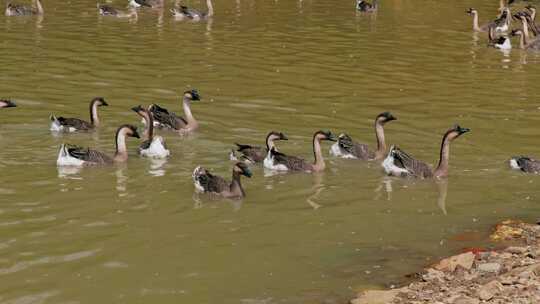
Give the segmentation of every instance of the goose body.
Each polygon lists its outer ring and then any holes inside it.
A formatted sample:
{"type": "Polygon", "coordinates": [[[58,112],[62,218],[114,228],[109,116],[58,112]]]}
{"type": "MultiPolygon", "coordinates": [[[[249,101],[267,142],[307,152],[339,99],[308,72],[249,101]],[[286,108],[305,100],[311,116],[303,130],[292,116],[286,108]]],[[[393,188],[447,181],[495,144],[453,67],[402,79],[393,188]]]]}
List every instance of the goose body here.
{"type": "Polygon", "coordinates": [[[14,103],[13,101],[6,99],[0,99],[0,108],[3,108],[16,107],[15,101],[14,103]]]}
{"type": "Polygon", "coordinates": [[[213,16],[214,13],[212,1],[210,0],[206,0],[208,11],[204,12],[184,6],[177,6],[171,10],[172,15],[177,19],[181,20],[185,19],[194,21],[198,21],[206,19],[213,16]]]}
{"type": "Polygon", "coordinates": [[[130,0],[128,4],[132,7],[138,8],[142,7],[155,8],[160,8],[164,6],[163,0],[130,0]]]}
{"type": "Polygon", "coordinates": [[[170,152],[166,147],[164,139],[160,136],[154,136],[154,129],[153,116],[151,112],[139,105],[131,109],[141,116],[147,122],[145,123],[144,140],[139,147],[139,152],[141,156],[152,158],[165,158],[169,156],[170,152]]]}
{"type": "Polygon", "coordinates": [[[377,150],[372,151],[367,144],[359,143],[355,142],[348,134],[340,134],[336,143],[331,146],[330,153],[331,155],[342,158],[369,160],[376,160],[384,158],[386,151],[386,146],[384,132],[384,125],[388,122],[397,119],[389,112],[383,112],[376,117],[375,122],[375,130],[377,142],[377,150]]]}
{"type": "Polygon", "coordinates": [[[60,132],[64,132],[87,131],[92,130],[99,125],[98,107],[104,106],[108,106],[108,103],[101,97],[95,97],[90,103],[89,109],[90,113],[90,122],[81,119],[75,118],[56,117],[53,113],[50,117],[51,122],[50,129],[51,131],[60,132]]]}
{"type": "Polygon", "coordinates": [[[540,173],[540,161],[537,160],[526,156],[521,156],[517,157],[512,157],[509,162],[512,169],[519,170],[523,171],[523,172],[536,174],[540,173]]]}
{"type": "Polygon", "coordinates": [[[516,30],[513,30],[511,34],[513,36],[519,36],[519,41],[520,41],[519,45],[521,49],[527,50],[538,51],[540,50],[540,39],[535,39],[529,42],[523,30],[519,29],[516,30]]]}
{"type": "Polygon", "coordinates": [[[113,17],[122,18],[137,17],[137,12],[135,9],[131,9],[127,12],[119,10],[109,5],[103,5],[97,4],[99,14],[103,16],[109,16],[113,17]]]}
{"type": "Polygon", "coordinates": [[[30,7],[16,4],[8,3],[6,7],[5,14],[7,16],[24,16],[39,15],[43,15],[44,11],[42,5],[41,0],[33,0],[33,6],[30,7]]]}
{"type": "Polygon", "coordinates": [[[266,156],[271,149],[275,147],[274,140],[289,140],[284,133],[272,131],[267,135],[266,140],[266,147],[246,145],[236,143],[237,148],[236,152],[240,152],[240,156],[237,156],[234,150],[231,152],[230,157],[231,160],[242,160],[248,163],[259,163],[263,162],[266,156]]]}
{"type": "Polygon", "coordinates": [[[364,0],[357,0],[356,8],[358,11],[365,12],[373,12],[377,10],[378,8],[378,0],[374,0],[373,3],[370,3],[364,0]]]}
{"type": "Polygon", "coordinates": [[[125,162],[128,157],[126,146],[126,137],[133,137],[140,138],[135,127],[131,125],[122,125],[117,130],[115,138],[116,150],[114,157],[110,157],[106,154],[102,152],[88,148],[84,148],[79,146],[64,144],[60,147],[59,153],[57,159],[57,166],[70,166],[77,167],[101,165],[108,165],[117,162],[125,162]]]}
{"type": "Polygon", "coordinates": [[[327,131],[317,131],[313,137],[313,150],[315,161],[311,163],[299,157],[286,155],[280,152],[276,151],[275,147],[270,150],[263,162],[264,167],[271,170],[280,171],[292,171],[315,172],[319,172],[325,170],[325,165],[321,150],[321,141],[324,140],[335,141],[337,140],[331,132],[327,131]]]}
{"type": "Polygon", "coordinates": [[[383,161],[382,166],[388,175],[402,177],[427,178],[437,178],[446,177],[448,174],[450,143],[461,135],[470,131],[469,129],[460,127],[458,124],[444,134],[441,145],[439,164],[435,170],[430,166],[424,162],[415,159],[411,156],[395,146],[392,146],[385,160],[383,161]]]}
{"type": "Polygon", "coordinates": [[[173,130],[179,133],[185,133],[195,131],[198,127],[198,123],[194,117],[191,111],[191,102],[200,100],[200,96],[197,90],[193,90],[184,92],[183,101],[183,107],[184,113],[187,117],[185,119],[166,109],[161,107],[156,104],[152,104],[149,109],[153,116],[154,121],[154,125],[161,128],[165,128],[173,130]]]}
{"type": "Polygon", "coordinates": [[[509,30],[510,25],[511,17],[507,8],[503,10],[500,16],[495,20],[480,26],[479,23],[478,11],[473,8],[468,8],[467,13],[473,17],[473,30],[477,32],[486,32],[493,28],[497,32],[505,32],[509,30]]]}
{"type": "Polygon", "coordinates": [[[196,191],[200,193],[213,193],[228,198],[240,198],[245,196],[245,192],[241,184],[241,175],[248,177],[253,176],[247,165],[241,162],[239,162],[234,165],[232,172],[232,179],[230,182],[220,176],[214,175],[204,168],[200,166],[195,169],[192,174],[192,177],[196,191]]]}

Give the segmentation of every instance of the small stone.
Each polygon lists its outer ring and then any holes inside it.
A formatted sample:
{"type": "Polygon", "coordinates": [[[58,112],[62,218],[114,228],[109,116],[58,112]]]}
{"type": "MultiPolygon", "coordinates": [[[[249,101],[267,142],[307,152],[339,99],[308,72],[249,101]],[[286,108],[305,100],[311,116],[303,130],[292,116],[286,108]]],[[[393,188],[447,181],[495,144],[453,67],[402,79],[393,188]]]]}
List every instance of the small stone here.
{"type": "Polygon", "coordinates": [[[499,282],[494,280],[481,287],[478,293],[478,295],[481,300],[488,301],[493,298],[496,294],[503,290],[503,285],[499,282]]]}
{"type": "Polygon", "coordinates": [[[427,282],[433,282],[431,281],[439,282],[439,283],[443,282],[444,274],[442,271],[436,270],[432,268],[430,268],[426,271],[428,272],[422,276],[422,279],[427,282]]]}
{"type": "Polygon", "coordinates": [[[456,304],[478,304],[480,301],[477,299],[472,298],[467,296],[461,296],[449,303],[456,304]]]}
{"type": "Polygon", "coordinates": [[[501,265],[498,263],[484,263],[479,265],[478,264],[477,269],[482,272],[498,273],[501,269],[501,265]]]}
{"type": "Polygon", "coordinates": [[[504,276],[506,277],[502,277],[500,282],[504,285],[510,285],[514,284],[515,280],[515,279],[509,276],[504,276]]]}
{"type": "Polygon", "coordinates": [[[436,269],[442,271],[448,271],[452,272],[459,266],[467,270],[471,268],[473,264],[475,256],[472,252],[467,252],[462,254],[454,256],[441,260],[438,264],[433,267],[436,269]]]}
{"type": "Polygon", "coordinates": [[[505,251],[509,253],[516,254],[523,254],[528,251],[526,247],[521,247],[513,246],[511,247],[507,247],[505,251]]]}

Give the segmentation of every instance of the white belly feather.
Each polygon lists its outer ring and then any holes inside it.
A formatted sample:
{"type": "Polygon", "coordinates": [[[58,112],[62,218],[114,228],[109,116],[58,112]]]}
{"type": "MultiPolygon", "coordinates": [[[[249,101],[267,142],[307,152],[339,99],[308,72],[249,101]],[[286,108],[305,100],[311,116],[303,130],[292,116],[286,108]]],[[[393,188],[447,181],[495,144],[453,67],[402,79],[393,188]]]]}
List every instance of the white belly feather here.
{"type": "Polygon", "coordinates": [[[275,164],[274,157],[272,157],[270,151],[265,158],[263,162],[264,167],[268,169],[279,171],[288,171],[289,169],[283,164],[275,164]]]}
{"type": "Polygon", "coordinates": [[[57,160],[57,166],[75,166],[79,167],[84,166],[85,161],[78,159],[73,157],[69,154],[64,144],[60,148],[57,160]]]}
{"type": "Polygon", "coordinates": [[[170,155],[170,151],[165,148],[164,143],[164,139],[160,136],[155,136],[152,141],[150,145],[147,149],[141,150],[140,151],[141,156],[143,156],[153,158],[165,158],[169,156],[170,155]]]}

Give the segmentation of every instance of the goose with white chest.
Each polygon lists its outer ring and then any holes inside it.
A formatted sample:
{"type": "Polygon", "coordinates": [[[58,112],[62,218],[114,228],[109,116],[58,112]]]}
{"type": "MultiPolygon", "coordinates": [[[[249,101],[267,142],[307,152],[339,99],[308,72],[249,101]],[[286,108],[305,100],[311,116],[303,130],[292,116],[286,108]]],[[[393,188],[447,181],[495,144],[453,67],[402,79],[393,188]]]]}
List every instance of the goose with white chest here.
{"type": "Polygon", "coordinates": [[[382,166],[388,175],[401,177],[428,178],[442,178],[448,176],[449,166],[450,143],[457,138],[470,131],[470,129],[461,127],[459,125],[455,125],[446,132],[443,137],[440,149],[439,165],[434,169],[424,162],[415,159],[394,145],[391,147],[387,157],[383,162],[382,166]]]}
{"type": "Polygon", "coordinates": [[[64,144],[60,147],[60,149],[57,160],[57,166],[67,166],[80,167],[102,165],[110,165],[116,163],[126,162],[128,158],[128,154],[126,144],[126,138],[131,137],[140,138],[135,127],[127,124],[119,127],[116,132],[115,141],[116,152],[113,157],[111,157],[104,153],[99,151],[74,145],[64,144]]]}
{"type": "Polygon", "coordinates": [[[164,139],[160,136],[154,136],[154,129],[153,116],[151,112],[139,105],[140,106],[133,107],[132,110],[142,117],[146,121],[143,136],[144,141],[140,144],[139,148],[139,152],[141,156],[152,158],[165,158],[169,156],[170,152],[166,147],[164,139]]]}
{"type": "Polygon", "coordinates": [[[346,158],[366,160],[378,160],[384,158],[386,151],[386,147],[384,131],[384,125],[389,122],[398,119],[389,112],[383,112],[375,117],[375,131],[377,143],[377,150],[374,151],[370,150],[367,144],[354,142],[348,134],[340,134],[336,143],[331,146],[330,153],[331,155],[342,158],[346,158]]]}
{"type": "Polygon", "coordinates": [[[99,126],[100,122],[98,114],[98,108],[104,106],[108,106],[108,104],[103,97],[96,97],[91,100],[89,107],[90,117],[90,122],[81,119],[75,118],[56,117],[53,113],[50,117],[51,122],[50,129],[51,131],[62,132],[89,131],[99,126]]]}
{"type": "Polygon", "coordinates": [[[149,109],[152,113],[154,118],[154,125],[163,128],[167,128],[182,134],[195,131],[199,125],[192,113],[191,108],[191,103],[200,100],[200,96],[197,90],[194,89],[189,91],[184,92],[182,103],[185,118],[176,115],[176,114],[165,109],[156,104],[150,105],[149,109]]]}
{"type": "Polygon", "coordinates": [[[269,151],[263,163],[265,168],[277,171],[288,171],[307,172],[311,173],[324,171],[326,167],[322,153],[321,145],[321,141],[337,141],[337,138],[329,131],[317,131],[313,136],[312,145],[313,143],[314,162],[310,163],[303,159],[295,156],[290,156],[277,151],[274,147],[269,151]]]}
{"type": "Polygon", "coordinates": [[[237,156],[234,150],[232,150],[230,155],[230,159],[236,161],[240,159],[241,160],[247,163],[262,163],[270,150],[275,147],[274,141],[279,140],[288,140],[287,136],[281,132],[272,131],[267,134],[266,140],[266,147],[246,145],[236,143],[237,147],[237,151],[242,155],[237,156]]]}

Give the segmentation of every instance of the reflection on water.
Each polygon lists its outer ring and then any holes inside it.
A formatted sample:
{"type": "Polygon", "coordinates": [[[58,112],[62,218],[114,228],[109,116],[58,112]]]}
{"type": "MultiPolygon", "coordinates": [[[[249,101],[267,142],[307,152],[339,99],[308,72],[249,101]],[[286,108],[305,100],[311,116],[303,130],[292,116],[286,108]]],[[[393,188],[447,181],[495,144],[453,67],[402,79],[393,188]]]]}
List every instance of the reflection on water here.
{"type": "MultiPolygon", "coordinates": [[[[463,14],[469,3],[385,0],[377,14],[358,14],[353,3],[334,1],[251,1],[227,0],[216,2],[216,16],[204,22],[177,22],[169,15],[170,1],[163,10],[140,9],[136,20],[98,17],[95,2],[47,0],[44,18],[0,18],[1,43],[0,98],[11,97],[21,106],[0,113],[0,167],[0,226],[10,229],[0,229],[0,269],[18,270],[0,273],[0,298],[5,302],[81,303],[134,302],[238,303],[244,301],[291,303],[345,302],[358,288],[402,281],[402,275],[417,270],[430,257],[442,256],[473,244],[452,237],[465,231],[484,232],[499,219],[515,217],[533,219],[540,211],[538,177],[512,172],[503,164],[512,154],[535,154],[540,126],[538,54],[515,48],[507,55],[488,47],[485,33],[471,34],[469,15],[463,14]],[[263,142],[268,131],[279,129],[290,137],[279,145],[288,153],[312,160],[312,133],[319,129],[354,132],[360,141],[373,142],[372,117],[383,111],[391,111],[401,118],[386,133],[387,143],[403,145],[419,159],[435,159],[442,131],[455,122],[471,127],[473,133],[452,145],[449,179],[438,181],[420,181],[383,177],[379,163],[329,158],[323,174],[269,174],[260,166],[252,166],[254,177],[242,180],[247,196],[242,200],[227,200],[194,192],[190,172],[200,164],[221,176],[230,177],[231,163],[225,158],[234,142],[263,142]],[[190,137],[159,129],[173,155],[164,161],[139,157],[137,140],[128,140],[129,159],[126,165],[85,168],[56,168],[55,162],[61,143],[74,144],[114,154],[114,133],[121,123],[141,124],[130,109],[133,105],[157,103],[181,115],[180,96],[188,88],[198,88],[203,99],[192,107],[201,129],[190,137]],[[103,95],[110,103],[99,129],[91,133],[50,134],[49,114],[88,118],[88,99],[103,95]],[[74,253],[93,253],[74,260],[64,259],[74,253]]],[[[483,3],[477,9],[495,13],[497,3],[483,3]]],[[[203,1],[194,1],[192,6],[205,8],[203,1]]]]}

